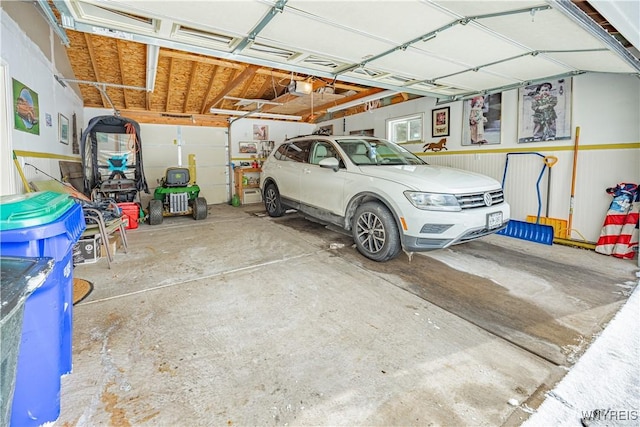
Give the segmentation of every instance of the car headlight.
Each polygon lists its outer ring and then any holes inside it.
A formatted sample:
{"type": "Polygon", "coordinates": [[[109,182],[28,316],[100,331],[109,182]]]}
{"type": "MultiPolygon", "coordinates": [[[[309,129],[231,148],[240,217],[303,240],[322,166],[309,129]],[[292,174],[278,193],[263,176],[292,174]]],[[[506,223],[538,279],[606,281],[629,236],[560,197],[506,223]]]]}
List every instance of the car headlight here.
{"type": "Polygon", "coordinates": [[[404,194],[413,205],[419,209],[429,210],[452,211],[461,211],[461,208],[455,196],[450,194],[444,194],[409,191],[405,191],[404,194]]]}

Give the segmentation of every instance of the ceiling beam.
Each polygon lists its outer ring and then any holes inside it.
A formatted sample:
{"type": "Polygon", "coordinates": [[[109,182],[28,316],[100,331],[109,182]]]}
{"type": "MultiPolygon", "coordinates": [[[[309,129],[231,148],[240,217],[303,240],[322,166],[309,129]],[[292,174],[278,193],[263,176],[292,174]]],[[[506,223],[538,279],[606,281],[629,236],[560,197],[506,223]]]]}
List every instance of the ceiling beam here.
{"type": "Polygon", "coordinates": [[[215,105],[220,101],[234,89],[243,83],[248,78],[254,75],[258,69],[258,65],[250,65],[243,71],[218,94],[212,101],[205,105],[201,112],[203,114],[211,109],[215,105]]]}
{"type": "MultiPolygon", "coordinates": [[[[125,69],[125,65],[123,59],[125,56],[123,53],[122,45],[121,41],[116,39],[116,46],[118,54],[118,60],[120,71],[120,78],[123,85],[125,84],[125,77],[123,71],[125,69]]],[[[129,108],[129,104],[127,98],[127,91],[123,89],[123,93],[124,105],[125,109],[129,108]]]]}
{"type": "MultiPolygon", "coordinates": [[[[201,63],[221,66],[227,68],[242,69],[246,67],[246,63],[237,62],[219,59],[212,57],[207,57],[193,53],[168,50],[163,48],[160,51],[160,57],[175,58],[190,61],[195,61],[201,63]]],[[[290,72],[265,68],[259,68],[255,74],[266,75],[281,79],[306,80],[310,77],[307,75],[294,75],[290,72]]],[[[347,90],[362,91],[368,89],[357,85],[341,82],[335,82],[334,84],[336,88],[347,90]]]]}
{"type": "MultiPolygon", "coordinates": [[[[256,77],[256,74],[254,74],[247,78],[247,82],[244,84],[244,88],[240,91],[239,98],[246,98],[248,92],[256,77]]],[[[239,109],[240,107],[236,108],[239,109]]]]}
{"type": "MultiPolygon", "coordinates": [[[[272,79],[266,76],[265,80],[261,86],[258,90],[257,94],[257,98],[264,99],[265,96],[272,87],[272,79]]],[[[275,98],[277,95],[277,93],[273,93],[275,94],[270,98],[275,98]]]]}
{"type": "Polygon", "coordinates": [[[198,64],[197,62],[193,62],[191,67],[191,71],[189,79],[186,90],[185,100],[183,106],[183,112],[186,112],[188,107],[189,101],[191,97],[193,83],[197,75],[198,64]]]}
{"type": "Polygon", "coordinates": [[[229,116],[225,116],[208,114],[176,114],[129,109],[119,111],[122,116],[129,118],[139,123],[158,124],[165,124],[212,127],[228,127],[228,120],[229,116]]]}
{"type": "MultiPolygon", "coordinates": [[[[91,36],[90,34],[85,33],[84,38],[87,46],[87,50],[90,58],[91,66],[95,76],[95,81],[98,82],[102,80],[99,72],[96,66],[96,56],[91,36]]],[[[100,94],[102,102],[104,108],[109,108],[106,100],[104,96],[104,92],[99,90],[96,86],[100,94]]]]}
{"type": "Polygon", "coordinates": [[[370,88],[369,90],[362,92],[352,96],[343,98],[339,101],[335,101],[328,104],[327,108],[338,107],[344,104],[364,98],[373,95],[378,94],[384,90],[380,88],[370,88]]]}
{"type": "Polygon", "coordinates": [[[170,59],[169,71],[168,76],[167,91],[167,95],[165,101],[165,111],[169,111],[170,100],[172,92],[172,88],[174,79],[172,78],[174,70],[174,60],[170,59]]]}
{"type": "Polygon", "coordinates": [[[207,101],[211,95],[212,92],[214,87],[214,83],[216,79],[216,75],[218,72],[218,66],[216,65],[215,64],[211,73],[211,77],[209,81],[208,87],[203,98],[201,108],[201,112],[206,112],[207,110],[206,109],[207,101]]]}

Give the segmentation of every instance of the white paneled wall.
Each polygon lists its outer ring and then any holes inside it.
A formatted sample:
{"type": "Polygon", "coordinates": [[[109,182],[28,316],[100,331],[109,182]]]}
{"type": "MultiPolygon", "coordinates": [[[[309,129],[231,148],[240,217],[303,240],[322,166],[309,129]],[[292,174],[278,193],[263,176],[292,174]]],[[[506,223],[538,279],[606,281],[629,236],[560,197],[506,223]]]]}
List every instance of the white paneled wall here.
{"type": "MultiPolygon", "coordinates": [[[[554,156],[558,158],[557,163],[551,167],[551,184],[548,188],[549,169],[544,167],[543,157],[533,154],[510,154],[506,177],[504,175],[507,153],[433,155],[423,156],[424,160],[431,164],[443,165],[482,173],[503,182],[506,200],[511,204],[513,219],[525,221],[528,215],[537,216],[539,205],[541,216],[566,220],[569,218],[574,157],[573,151],[564,150],[560,151],[531,151],[546,156],[554,156]],[[537,181],[544,168],[543,175],[538,185],[537,181]],[[538,188],[540,193],[540,205],[538,202],[538,188]]],[[[606,189],[622,182],[640,183],[640,150],[630,145],[630,148],[600,149],[579,149],[576,164],[576,178],[571,238],[596,242],[612,197],[606,193],[606,189]]]]}
{"type": "Polygon", "coordinates": [[[168,167],[179,166],[180,156],[182,166],[188,166],[190,153],[195,155],[196,167],[196,181],[201,190],[200,196],[205,197],[208,204],[216,204],[228,202],[228,181],[227,136],[224,128],[216,128],[191,126],[158,125],[140,124],[144,170],[151,195],[168,167]]]}

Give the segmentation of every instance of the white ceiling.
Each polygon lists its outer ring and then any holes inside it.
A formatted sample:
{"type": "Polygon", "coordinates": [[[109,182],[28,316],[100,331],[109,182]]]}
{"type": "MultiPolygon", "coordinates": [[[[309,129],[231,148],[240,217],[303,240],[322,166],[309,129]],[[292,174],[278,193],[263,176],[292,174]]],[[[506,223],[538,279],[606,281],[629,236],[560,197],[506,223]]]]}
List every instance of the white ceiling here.
{"type": "Polygon", "coordinates": [[[570,1],[486,1],[368,0],[335,1],[287,0],[199,1],[65,0],[56,2],[65,28],[198,53],[327,78],[449,100],[513,88],[548,78],[580,74],[585,72],[640,73],[640,63],[636,57],[592,21],[570,1]]]}

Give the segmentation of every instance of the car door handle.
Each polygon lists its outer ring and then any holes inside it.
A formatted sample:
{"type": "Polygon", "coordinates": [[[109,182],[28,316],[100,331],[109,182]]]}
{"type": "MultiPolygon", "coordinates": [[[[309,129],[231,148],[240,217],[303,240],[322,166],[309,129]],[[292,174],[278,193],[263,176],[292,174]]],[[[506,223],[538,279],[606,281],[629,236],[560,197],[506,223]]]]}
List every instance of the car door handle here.
{"type": "Polygon", "coordinates": [[[311,173],[311,169],[307,167],[308,168],[303,168],[303,173],[307,174],[311,173]]]}

